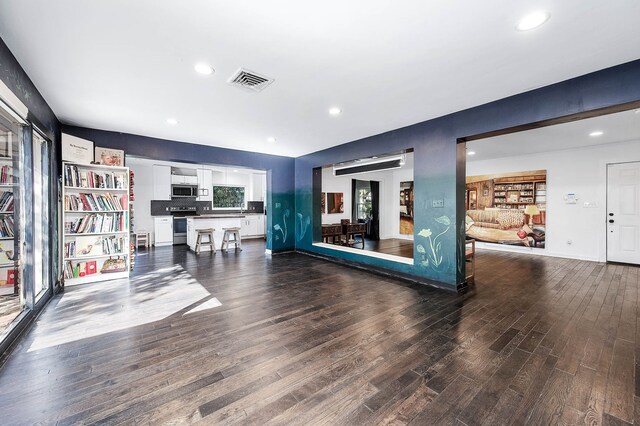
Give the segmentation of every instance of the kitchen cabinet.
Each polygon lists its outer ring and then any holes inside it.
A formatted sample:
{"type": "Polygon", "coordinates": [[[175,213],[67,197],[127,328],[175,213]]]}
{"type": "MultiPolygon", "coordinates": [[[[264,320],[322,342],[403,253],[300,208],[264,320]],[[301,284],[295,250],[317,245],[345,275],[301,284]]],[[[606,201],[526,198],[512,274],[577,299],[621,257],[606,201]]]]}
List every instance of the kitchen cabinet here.
{"type": "Polygon", "coordinates": [[[197,182],[199,189],[199,196],[197,197],[197,201],[206,201],[213,202],[213,192],[212,194],[213,180],[212,171],[208,169],[197,169],[197,182]]]}
{"type": "Polygon", "coordinates": [[[251,176],[252,188],[251,201],[265,201],[266,181],[266,175],[262,173],[253,173],[251,176]]]}
{"type": "Polygon", "coordinates": [[[171,200],[171,167],[162,165],[153,165],[153,200],[171,200]]]}
{"type": "Polygon", "coordinates": [[[198,183],[198,176],[194,175],[192,176],[182,175],[178,175],[174,174],[172,175],[171,176],[171,184],[178,184],[197,185],[198,183]]]}
{"type": "Polygon", "coordinates": [[[173,216],[155,216],[154,219],[154,246],[164,246],[173,244],[173,216]]]}
{"type": "Polygon", "coordinates": [[[248,215],[241,219],[241,236],[246,238],[259,237],[264,237],[265,233],[265,216],[261,214],[255,215],[248,215]]]}

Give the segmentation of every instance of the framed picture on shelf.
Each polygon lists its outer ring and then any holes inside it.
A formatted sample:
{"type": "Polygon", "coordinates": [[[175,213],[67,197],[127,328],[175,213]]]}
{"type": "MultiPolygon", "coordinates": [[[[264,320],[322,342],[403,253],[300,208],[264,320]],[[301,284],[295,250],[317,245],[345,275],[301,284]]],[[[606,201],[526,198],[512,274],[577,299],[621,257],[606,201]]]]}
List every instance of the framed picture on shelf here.
{"type": "Polygon", "coordinates": [[[102,165],[124,167],[125,157],[125,152],[122,150],[118,150],[109,148],[99,147],[95,147],[95,161],[102,165]]]}
{"type": "Polygon", "coordinates": [[[94,160],[94,146],[92,141],[87,140],[63,133],[62,136],[62,160],[82,164],[91,164],[94,160]]]}

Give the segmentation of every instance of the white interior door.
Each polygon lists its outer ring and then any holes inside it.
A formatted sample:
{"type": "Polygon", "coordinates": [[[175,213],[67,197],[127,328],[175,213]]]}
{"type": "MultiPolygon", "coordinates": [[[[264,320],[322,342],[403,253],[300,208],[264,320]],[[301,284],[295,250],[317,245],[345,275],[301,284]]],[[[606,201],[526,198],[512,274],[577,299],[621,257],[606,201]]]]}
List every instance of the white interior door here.
{"type": "Polygon", "coordinates": [[[608,165],[607,210],[607,261],[636,264],[640,264],[640,162],[633,162],[608,165]]]}

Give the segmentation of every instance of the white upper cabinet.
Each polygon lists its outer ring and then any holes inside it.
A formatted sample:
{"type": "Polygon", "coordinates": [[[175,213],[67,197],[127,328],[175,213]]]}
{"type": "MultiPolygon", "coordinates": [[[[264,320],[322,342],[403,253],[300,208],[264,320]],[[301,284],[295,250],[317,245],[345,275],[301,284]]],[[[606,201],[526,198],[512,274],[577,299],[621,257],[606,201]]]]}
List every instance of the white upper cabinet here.
{"type": "Polygon", "coordinates": [[[251,178],[252,184],[252,188],[251,201],[265,201],[266,183],[266,174],[252,173],[251,178]]]}
{"type": "Polygon", "coordinates": [[[212,201],[213,199],[212,188],[213,184],[212,175],[212,171],[208,169],[197,169],[197,182],[199,189],[199,196],[197,197],[197,201],[212,201]]]}
{"type": "Polygon", "coordinates": [[[171,177],[171,184],[180,184],[197,185],[198,183],[198,176],[191,176],[172,174],[171,177]]]}

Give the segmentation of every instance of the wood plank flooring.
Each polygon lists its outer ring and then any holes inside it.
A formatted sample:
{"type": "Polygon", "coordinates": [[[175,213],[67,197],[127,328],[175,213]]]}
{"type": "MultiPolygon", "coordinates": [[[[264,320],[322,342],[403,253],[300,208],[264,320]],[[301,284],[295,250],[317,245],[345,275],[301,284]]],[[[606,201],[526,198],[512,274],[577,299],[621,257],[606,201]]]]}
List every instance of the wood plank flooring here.
{"type": "Polygon", "coordinates": [[[132,279],[71,288],[54,298],[0,371],[0,424],[172,424],[341,425],[382,424],[405,425],[457,424],[461,425],[638,424],[640,415],[640,334],[638,308],[639,268],[487,251],[478,252],[476,284],[464,296],[404,283],[294,253],[266,257],[262,243],[247,241],[242,252],[193,255],[182,248],[161,248],[140,253],[132,279]]]}
{"type": "Polygon", "coordinates": [[[409,258],[413,258],[413,249],[414,245],[412,240],[408,240],[393,238],[374,241],[376,240],[365,240],[365,250],[375,251],[375,252],[387,254],[409,258]]]}

